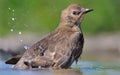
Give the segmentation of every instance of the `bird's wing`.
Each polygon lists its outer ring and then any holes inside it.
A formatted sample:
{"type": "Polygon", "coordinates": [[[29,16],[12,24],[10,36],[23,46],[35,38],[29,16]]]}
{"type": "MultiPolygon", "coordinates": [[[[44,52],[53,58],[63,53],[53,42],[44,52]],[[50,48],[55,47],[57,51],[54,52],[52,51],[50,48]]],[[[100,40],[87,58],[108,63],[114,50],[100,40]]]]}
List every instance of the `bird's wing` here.
{"type": "MultiPolygon", "coordinates": [[[[31,65],[29,64],[33,65],[31,62],[34,62],[34,65],[43,66],[41,65],[45,64],[43,65],[48,65],[49,63],[41,63],[44,61],[48,61],[49,62],[50,59],[52,59],[52,57],[56,57],[54,58],[53,59],[57,59],[57,56],[54,56],[54,52],[59,51],[57,52],[61,51],[61,47],[63,50],[64,48],[61,44],[65,42],[66,41],[67,43],[67,40],[64,40],[67,38],[65,36],[61,36],[64,34],[60,34],[59,31],[56,31],[52,33],[46,37],[34,44],[31,48],[31,53],[29,50],[29,54],[28,53],[28,52],[24,55],[28,55],[27,54],[29,55],[30,54],[33,54],[38,55],[32,58],[34,60],[29,59],[32,61],[29,63],[28,61],[30,60],[28,59],[29,60],[24,63],[29,65],[31,65]],[[42,60],[44,59],[41,60],[41,58],[44,58],[47,57],[49,58],[49,60],[47,59],[42,60]],[[37,57],[40,56],[42,57],[37,57]],[[39,60],[36,60],[37,59],[39,60]]],[[[62,62],[61,57],[59,59],[61,60],[58,62],[62,62]]],[[[67,57],[68,59],[69,55],[68,58],[66,55],[65,59],[67,57]]],[[[30,58],[28,56],[26,57],[30,58]]],[[[65,51],[64,53],[66,53],[65,51]]],[[[60,53],[61,55],[61,52],[60,53]]],[[[33,55],[30,55],[31,56],[33,55]]],[[[64,57],[63,58],[64,60],[64,57]]]]}
{"type": "Polygon", "coordinates": [[[45,37],[41,40],[34,44],[31,48],[33,50],[35,50],[33,51],[37,53],[35,54],[40,53],[38,55],[44,56],[44,53],[48,50],[49,50],[49,51],[53,49],[48,49],[53,47],[54,47],[54,45],[58,42],[60,41],[56,38],[60,37],[59,38],[62,36],[59,36],[59,31],[57,30],[53,32],[52,33],[45,37]]]}
{"type": "Polygon", "coordinates": [[[23,62],[28,66],[35,67],[42,67],[40,68],[45,67],[43,68],[47,67],[50,67],[53,63],[54,62],[47,57],[45,56],[39,56],[39,55],[33,59],[29,61],[28,61],[23,62]]]}
{"type": "Polygon", "coordinates": [[[78,38],[77,40],[78,42],[77,47],[76,45],[75,55],[74,55],[76,63],[77,63],[77,62],[79,58],[82,53],[82,51],[84,43],[84,38],[82,33],[81,33],[78,38]]]}

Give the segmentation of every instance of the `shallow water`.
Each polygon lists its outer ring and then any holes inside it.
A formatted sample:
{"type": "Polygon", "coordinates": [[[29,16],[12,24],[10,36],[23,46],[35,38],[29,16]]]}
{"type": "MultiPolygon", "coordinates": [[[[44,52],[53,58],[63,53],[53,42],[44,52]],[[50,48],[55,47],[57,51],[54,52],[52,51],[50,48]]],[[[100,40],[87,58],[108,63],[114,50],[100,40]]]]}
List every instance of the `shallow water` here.
{"type": "Polygon", "coordinates": [[[1,61],[0,62],[0,75],[120,75],[120,63],[116,63],[104,62],[100,62],[84,61],[79,61],[78,64],[75,64],[75,62],[72,66],[72,69],[62,70],[53,70],[55,71],[51,70],[16,70],[11,68],[11,65],[7,65],[3,63],[5,62],[1,61]]]}

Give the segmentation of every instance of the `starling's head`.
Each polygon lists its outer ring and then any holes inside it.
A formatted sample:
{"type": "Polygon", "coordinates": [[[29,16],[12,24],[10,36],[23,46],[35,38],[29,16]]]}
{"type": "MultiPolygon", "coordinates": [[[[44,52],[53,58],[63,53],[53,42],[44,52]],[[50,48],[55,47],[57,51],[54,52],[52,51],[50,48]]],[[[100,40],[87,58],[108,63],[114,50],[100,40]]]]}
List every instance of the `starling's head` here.
{"type": "Polygon", "coordinates": [[[93,11],[93,9],[89,8],[91,9],[81,7],[80,5],[76,4],[72,4],[70,5],[65,9],[62,11],[61,20],[68,22],[80,24],[78,23],[81,23],[84,13],[85,14],[91,11],[93,11]]]}

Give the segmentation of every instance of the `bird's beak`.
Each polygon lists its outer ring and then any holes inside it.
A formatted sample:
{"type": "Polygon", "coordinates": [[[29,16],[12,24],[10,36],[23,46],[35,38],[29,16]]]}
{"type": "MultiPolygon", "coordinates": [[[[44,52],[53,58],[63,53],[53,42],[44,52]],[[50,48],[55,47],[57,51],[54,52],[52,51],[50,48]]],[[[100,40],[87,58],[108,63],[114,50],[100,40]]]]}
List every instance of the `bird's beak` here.
{"type": "Polygon", "coordinates": [[[93,9],[91,8],[86,8],[85,10],[84,8],[84,13],[87,13],[93,11],[93,9]]]}

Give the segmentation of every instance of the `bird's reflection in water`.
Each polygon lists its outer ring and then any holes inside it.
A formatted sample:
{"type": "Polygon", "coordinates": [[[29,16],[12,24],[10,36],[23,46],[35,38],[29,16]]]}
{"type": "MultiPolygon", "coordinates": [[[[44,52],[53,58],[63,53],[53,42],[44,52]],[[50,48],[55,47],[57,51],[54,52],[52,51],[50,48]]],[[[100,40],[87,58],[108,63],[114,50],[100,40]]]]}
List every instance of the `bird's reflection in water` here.
{"type": "Polygon", "coordinates": [[[53,75],[82,75],[82,72],[80,70],[72,69],[63,69],[59,70],[54,70],[52,71],[53,75]]]}
{"type": "Polygon", "coordinates": [[[0,75],[83,75],[81,71],[78,69],[79,70],[73,69],[68,69],[54,70],[37,70],[39,69],[33,70],[25,70],[11,69],[5,69],[7,70],[3,69],[0,69],[0,75]]]}

